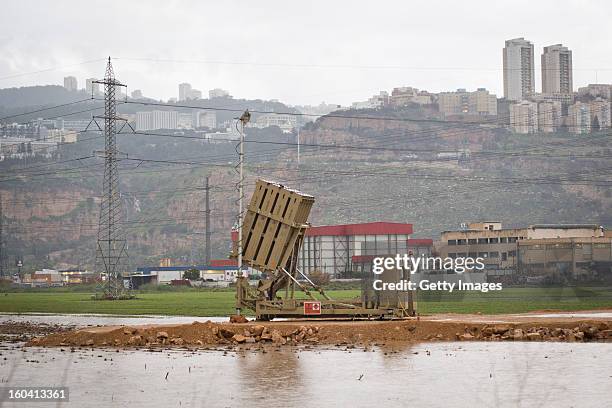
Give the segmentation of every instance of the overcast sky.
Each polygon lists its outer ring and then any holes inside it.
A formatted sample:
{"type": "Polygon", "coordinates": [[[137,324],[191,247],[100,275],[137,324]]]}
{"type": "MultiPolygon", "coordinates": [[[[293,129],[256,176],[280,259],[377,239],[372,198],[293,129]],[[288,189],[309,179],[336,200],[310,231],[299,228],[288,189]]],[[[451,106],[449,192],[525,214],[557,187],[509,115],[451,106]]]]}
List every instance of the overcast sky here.
{"type": "Polygon", "coordinates": [[[225,88],[236,97],[280,100],[292,104],[336,103],[345,105],[397,86],[412,86],[434,92],[464,88],[485,87],[502,96],[502,48],[506,39],[524,37],[534,43],[536,52],[536,90],[540,90],[540,54],[544,46],[562,42],[573,51],[574,88],[597,81],[612,83],[612,1],[513,0],[509,1],[295,1],[61,1],[4,0],[0,18],[0,88],[41,84],[62,84],[64,75],[75,75],[83,88],[85,78],[103,76],[104,61],[82,63],[112,55],[117,77],[129,86],[128,90],[142,89],[145,96],[164,99],[177,96],[179,82],[188,82],[205,94],[213,87],[225,88]],[[52,68],[44,72],[32,72],[52,68]]]}

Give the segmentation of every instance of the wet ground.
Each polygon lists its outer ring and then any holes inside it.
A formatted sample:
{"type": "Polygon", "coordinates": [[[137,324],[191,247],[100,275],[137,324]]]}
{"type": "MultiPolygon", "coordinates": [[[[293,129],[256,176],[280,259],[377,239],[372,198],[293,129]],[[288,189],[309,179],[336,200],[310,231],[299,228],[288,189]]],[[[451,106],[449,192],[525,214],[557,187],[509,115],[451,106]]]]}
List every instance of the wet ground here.
{"type": "Polygon", "coordinates": [[[204,317],[182,316],[162,316],[154,315],[126,316],[98,314],[48,314],[32,313],[22,314],[0,313],[0,323],[8,321],[55,324],[78,327],[88,327],[102,325],[135,325],[158,324],[173,324],[190,323],[194,321],[206,321],[221,322],[228,321],[228,317],[204,317]]]}
{"type": "MultiPolygon", "coordinates": [[[[61,403],[0,403],[0,407],[237,407],[303,406],[338,407],[394,407],[398,406],[469,407],[481,406],[500,407],[596,407],[609,406],[612,387],[612,343],[508,342],[434,342],[358,347],[348,345],[290,346],[267,345],[249,349],[240,345],[221,345],[207,349],[189,350],[185,348],[126,349],[78,347],[25,347],[22,341],[0,341],[0,386],[69,387],[70,401],[61,403]]],[[[227,318],[166,317],[162,316],[135,317],[96,315],[0,315],[0,325],[24,330],[18,334],[27,337],[28,328],[39,331],[35,335],[61,328],[84,328],[100,325],[171,325],[189,323],[198,320],[227,321],[227,318]]],[[[610,311],[573,313],[533,313],[527,319],[563,319],[572,322],[576,319],[610,320],[610,311]]],[[[462,316],[466,321],[521,321],[526,315],[482,316],[462,316]]],[[[427,319],[436,320],[457,319],[457,315],[439,315],[427,319]]]]}
{"type": "MultiPolygon", "coordinates": [[[[379,348],[342,350],[338,349],[305,350],[298,348],[269,348],[267,352],[257,351],[127,351],[55,348],[46,349],[3,346],[0,357],[2,386],[66,386],[70,388],[70,403],[35,403],[36,407],[54,406],[81,407],[119,406],[142,407],[232,407],[309,406],[366,407],[419,406],[472,407],[476,406],[539,407],[544,406],[567,407],[601,407],[609,404],[612,386],[612,345],[601,343],[580,344],[511,342],[507,343],[425,343],[400,349],[379,348]]],[[[2,407],[24,407],[23,403],[6,404],[2,407]]]]}
{"type": "MultiPolygon", "coordinates": [[[[228,316],[218,317],[178,316],[148,315],[129,316],[123,315],[88,314],[52,314],[30,313],[20,314],[0,313],[0,323],[9,321],[39,323],[69,326],[79,328],[98,326],[150,325],[183,324],[197,321],[228,322],[228,316]]],[[[539,319],[572,320],[577,319],[612,320],[612,310],[602,310],[600,311],[570,312],[537,312],[518,314],[490,315],[458,314],[439,314],[428,316],[421,316],[422,320],[502,323],[517,322],[539,319]]],[[[287,319],[275,319],[275,321],[283,321],[287,319]]]]}

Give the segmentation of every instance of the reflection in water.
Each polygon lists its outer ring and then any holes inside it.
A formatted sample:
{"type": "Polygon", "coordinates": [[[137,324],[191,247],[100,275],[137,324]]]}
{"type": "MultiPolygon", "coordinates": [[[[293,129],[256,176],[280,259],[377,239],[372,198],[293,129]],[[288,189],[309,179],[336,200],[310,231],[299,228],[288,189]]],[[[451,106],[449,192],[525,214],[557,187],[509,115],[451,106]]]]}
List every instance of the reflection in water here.
{"type": "Polygon", "coordinates": [[[243,351],[237,353],[237,368],[241,392],[255,403],[264,401],[270,398],[270,394],[280,392],[285,389],[297,394],[304,393],[302,379],[304,375],[300,365],[300,357],[297,351],[286,348],[265,347],[266,353],[259,352],[255,353],[243,351]]]}
{"type": "Polygon", "coordinates": [[[559,343],[515,342],[485,343],[478,342],[452,343],[421,343],[412,347],[343,350],[315,348],[311,350],[267,347],[265,352],[256,348],[236,352],[210,351],[165,351],[161,352],[100,350],[76,350],[73,354],[68,350],[30,348],[24,351],[18,348],[0,350],[6,360],[0,359],[0,380],[3,386],[70,386],[70,402],[61,406],[88,407],[112,406],[149,407],[207,407],[336,406],[340,407],[449,406],[457,407],[496,406],[604,406],[609,403],[611,381],[609,369],[612,364],[612,345],[603,343],[559,343]]]}

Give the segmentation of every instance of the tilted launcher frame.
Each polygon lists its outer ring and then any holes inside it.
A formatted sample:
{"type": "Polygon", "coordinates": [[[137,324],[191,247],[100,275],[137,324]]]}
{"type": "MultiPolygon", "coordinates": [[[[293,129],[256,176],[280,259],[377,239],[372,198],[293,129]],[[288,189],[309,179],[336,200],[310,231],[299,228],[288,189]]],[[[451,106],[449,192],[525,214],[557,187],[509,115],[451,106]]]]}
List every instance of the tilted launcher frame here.
{"type": "MultiPolygon", "coordinates": [[[[242,250],[243,263],[262,272],[266,277],[259,281],[256,288],[250,286],[247,277],[239,277],[237,281],[236,308],[238,313],[245,308],[254,311],[257,319],[268,320],[278,317],[377,317],[383,318],[404,317],[414,314],[411,295],[386,297],[374,296],[367,290],[363,292],[361,299],[347,300],[333,300],[319,287],[312,282],[298,267],[298,256],[308,225],[307,221],[314,201],[314,197],[273,182],[258,179],[244,218],[242,232],[243,241],[242,250]],[[308,298],[295,298],[296,287],[305,294],[308,298]],[[317,297],[312,292],[316,292],[321,296],[317,297]]],[[[237,258],[237,244],[230,255],[237,258]]]]}

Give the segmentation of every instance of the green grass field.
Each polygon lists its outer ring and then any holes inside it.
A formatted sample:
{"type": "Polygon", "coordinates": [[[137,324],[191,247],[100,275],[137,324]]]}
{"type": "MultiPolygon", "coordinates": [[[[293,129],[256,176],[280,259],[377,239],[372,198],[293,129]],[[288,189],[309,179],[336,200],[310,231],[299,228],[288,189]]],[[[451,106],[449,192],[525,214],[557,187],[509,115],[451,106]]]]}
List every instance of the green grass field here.
{"type": "MultiPolygon", "coordinates": [[[[39,291],[9,292],[0,293],[0,312],[13,313],[41,312],[46,313],[91,313],[129,315],[153,314],[158,315],[221,316],[233,315],[235,298],[232,291],[189,290],[157,291],[137,294],[137,298],[132,300],[108,301],[92,300],[90,293],[69,292],[54,290],[39,291]]],[[[470,292],[462,292],[451,294],[444,292],[420,292],[417,297],[417,308],[421,314],[442,313],[481,313],[485,314],[516,313],[538,310],[561,310],[566,311],[605,308],[612,308],[612,288],[587,288],[566,287],[562,288],[506,288],[500,292],[490,292],[485,294],[470,292]]],[[[334,299],[347,299],[359,296],[359,290],[338,290],[327,292],[334,299]]]]}

